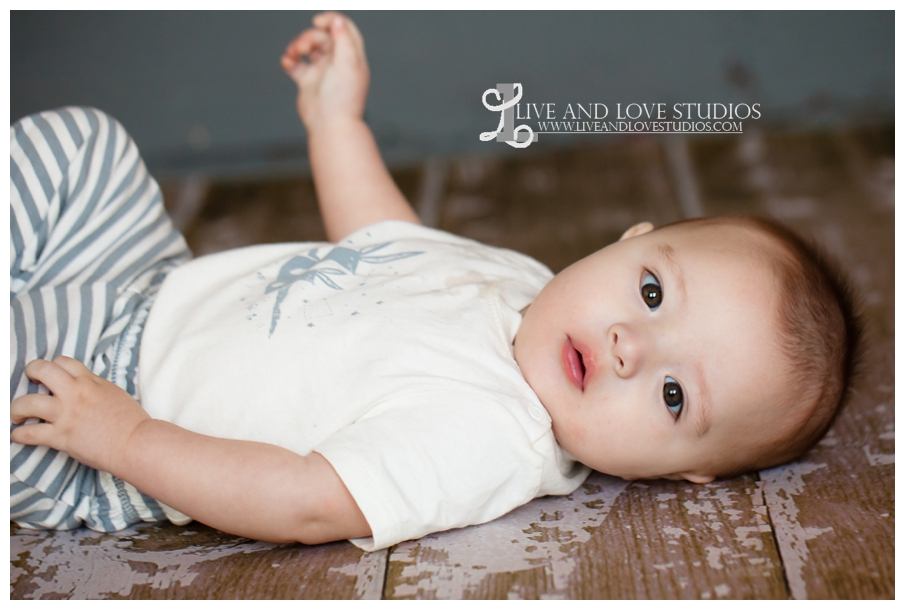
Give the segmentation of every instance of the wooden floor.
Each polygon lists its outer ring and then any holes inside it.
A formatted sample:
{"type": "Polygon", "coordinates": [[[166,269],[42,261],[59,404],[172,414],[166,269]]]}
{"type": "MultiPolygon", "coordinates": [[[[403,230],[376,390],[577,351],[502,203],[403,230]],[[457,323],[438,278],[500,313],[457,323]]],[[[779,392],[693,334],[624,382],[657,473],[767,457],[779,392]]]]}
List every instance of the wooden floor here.
{"type": "MultiPolygon", "coordinates": [[[[894,128],[847,132],[759,133],[689,140],[636,137],[597,148],[551,151],[540,144],[505,159],[434,160],[394,175],[428,225],[532,255],[556,271],[611,242],[630,224],[647,219],[659,224],[698,214],[749,213],[775,217],[821,242],[845,264],[863,298],[869,345],[864,371],[851,400],[824,441],[797,462],[755,474],[705,485],[663,481],[627,482],[595,474],[571,496],[539,499],[490,524],[433,535],[369,555],[344,542],[311,547],[267,544],[229,536],[196,524],[185,527],[147,525],[109,536],[88,531],[49,533],[13,529],[11,540],[11,598],[894,598],[894,128]]],[[[218,184],[194,177],[164,186],[168,203],[197,255],[255,242],[324,240],[310,179],[218,184]]]]}

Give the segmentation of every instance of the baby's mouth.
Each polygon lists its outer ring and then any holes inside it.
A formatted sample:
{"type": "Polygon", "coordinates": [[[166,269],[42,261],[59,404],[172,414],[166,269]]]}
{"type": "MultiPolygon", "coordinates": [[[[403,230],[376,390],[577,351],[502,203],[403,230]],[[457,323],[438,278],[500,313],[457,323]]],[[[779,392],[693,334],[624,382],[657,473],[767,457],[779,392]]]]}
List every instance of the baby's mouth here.
{"type": "Polygon", "coordinates": [[[582,354],[573,346],[571,339],[567,335],[567,339],[564,344],[562,352],[562,360],[567,379],[581,391],[583,391],[586,368],[582,354]]]}

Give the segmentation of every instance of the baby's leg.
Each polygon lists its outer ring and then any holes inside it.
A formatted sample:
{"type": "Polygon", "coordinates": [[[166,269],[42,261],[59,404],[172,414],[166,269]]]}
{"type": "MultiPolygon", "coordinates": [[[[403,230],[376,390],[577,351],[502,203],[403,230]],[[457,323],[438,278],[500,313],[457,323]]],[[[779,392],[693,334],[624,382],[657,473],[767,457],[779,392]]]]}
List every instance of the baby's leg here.
{"type": "MultiPolygon", "coordinates": [[[[68,355],[85,363],[90,369],[139,397],[136,381],[141,330],[156,291],[168,271],[190,256],[182,236],[174,230],[163,208],[160,190],[148,173],[134,144],[120,124],[100,111],[87,108],[66,108],[27,117],[11,127],[11,251],[10,255],[11,317],[11,400],[24,393],[47,391],[25,378],[24,365],[33,359],[68,355]]],[[[11,519],[27,526],[66,529],[85,523],[96,530],[115,530],[141,520],[165,520],[164,508],[113,476],[83,466],[65,454],[45,447],[27,447],[11,442],[11,519]]]]}
{"type": "MultiPolygon", "coordinates": [[[[136,297],[161,280],[165,272],[189,256],[182,236],[174,230],[163,208],[159,187],[147,172],[135,146],[121,125],[100,111],[84,108],[66,108],[27,117],[11,127],[11,298],[34,296],[27,304],[45,328],[36,331],[36,336],[22,335],[30,329],[17,328],[12,338],[21,340],[20,351],[32,347],[41,353],[15,353],[13,364],[39,357],[52,357],[62,352],[88,364],[101,337],[110,330],[109,323],[124,310],[118,297],[136,297]],[[55,351],[47,346],[56,342],[55,351]]],[[[22,379],[21,370],[11,372],[11,379],[22,379]]],[[[14,386],[11,390],[11,399],[18,389],[14,386]]]]}

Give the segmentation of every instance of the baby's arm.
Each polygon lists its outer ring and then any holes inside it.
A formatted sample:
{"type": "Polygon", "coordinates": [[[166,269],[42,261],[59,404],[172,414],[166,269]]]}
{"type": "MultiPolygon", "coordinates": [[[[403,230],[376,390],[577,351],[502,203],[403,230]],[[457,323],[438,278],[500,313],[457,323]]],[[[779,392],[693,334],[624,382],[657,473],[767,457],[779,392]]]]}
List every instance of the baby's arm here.
{"type": "Polygon", "coordinates": [[[282,67],[299,87],[297,106],[300,116],[308,131],[309,153],[318,199],[328,238],[335,242],[358,229],[378,221],[393,219],[419,223],[417,216],[395,184],[382,159],[372,133],[363,120],[369,77],[369,73],[362,36],[353,22],[339,13],[327,12],[313,17],[314,28],[308,29],[289,43],[281,60],[282,67]]]}
{"type": "Polygon", "coordinates": [[[309,544],[370,535],[370,528],[344,484],[327,461],[316,452],[305,456],[265,443],[220,439],[191,432],[170,423],[153,419],[121,388],[91,373],[82,363],[62,355],[52,362],[37,360],[27,364],[26,375],[49,388],[53,395],[29,394],[11,402],[11,420],[17,424],[30,417],[42,418],[46,423],[27,424],[12,430],[11,440],[28,445],[45,445],[65,452],[82,463],[108,472],[136,486],[141,491],[199,521],[229,533],[274,542],[298,541],[309,544]]]}

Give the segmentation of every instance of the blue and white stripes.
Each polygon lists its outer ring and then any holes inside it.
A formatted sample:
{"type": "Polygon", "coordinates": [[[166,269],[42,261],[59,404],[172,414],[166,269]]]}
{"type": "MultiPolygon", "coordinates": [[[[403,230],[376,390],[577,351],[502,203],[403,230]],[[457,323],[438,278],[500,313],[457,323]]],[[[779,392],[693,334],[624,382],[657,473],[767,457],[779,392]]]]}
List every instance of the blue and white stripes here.
{"type": "MultiPolygon", "coordinates": [[[[10,130],[11,192],[10,245],[11,361],[10,382],[11,400],[25,393],[48,391],[24,377],[24,364],[34,359],[68,355],[85,363],[90,369],[139,398],[136,382],[141,332],[153,299],[167,272],[190,257],[186,244],[165,213],[159,188],[147,171],[135,145],[121,125],[103,113],[93,109],[72,107],[33,115],[14,124],[10,130]]],[[[171,520],[183,524],[190,519],[158,503],[116,477],[83,466],[65,454],[45,447],[27,447],[11,442],[11,519],[29,527],[67,529],[84,525],[100,531],[114,531],[139,521],[171,520]]]]}

